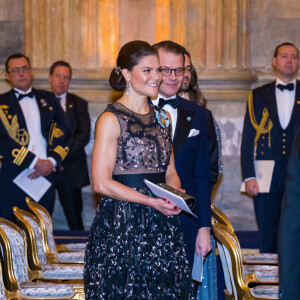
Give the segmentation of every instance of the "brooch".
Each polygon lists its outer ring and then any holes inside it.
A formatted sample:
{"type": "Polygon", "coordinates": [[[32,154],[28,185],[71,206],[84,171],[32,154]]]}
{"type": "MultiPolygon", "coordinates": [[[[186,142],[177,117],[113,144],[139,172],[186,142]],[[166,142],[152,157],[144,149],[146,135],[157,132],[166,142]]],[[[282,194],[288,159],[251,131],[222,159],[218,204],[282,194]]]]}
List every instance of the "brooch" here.
{"type": "Polygon", "coordinates": [[[156,111],[156,112],[155,116],[158,121],[158,122],[161,126],[162,127],[164,128],[169,127],[169,119],[168,121],[167,116],[165,112],[161,110],[162,111],[156,111]]]}
{"type": "Polygon", "coordinates": [[[47,103],[45,99],[40,99],[40,102],[42,106],[43,107],[47,106],[47,103]]]}
{"type": "Polygon", "coordinates": [[[187,121],[191,121],[191,117],[187,117],[187,121]]]}

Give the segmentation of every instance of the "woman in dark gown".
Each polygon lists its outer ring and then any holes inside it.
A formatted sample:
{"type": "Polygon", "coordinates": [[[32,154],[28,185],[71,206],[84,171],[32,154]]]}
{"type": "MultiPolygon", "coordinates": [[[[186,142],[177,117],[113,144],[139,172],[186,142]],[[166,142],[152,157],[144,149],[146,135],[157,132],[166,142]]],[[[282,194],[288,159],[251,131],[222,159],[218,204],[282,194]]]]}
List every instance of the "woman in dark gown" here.
{"type": "Polygon", "coordinates": [[[171,130],[170,117],[162,110],[148,103],[148,98],[157,96],[159,84],[162,78],[157,54],[148,43],[141,41],[134,41],[122,46],[117,61],[117,67],[111,72],[110,83],[115,90],[126,91],[117,102],[108,106],[97,122],[92,161],[92,178],[95,191],[104,195],[99,205],[92,225],[85,256],[85,266],[84,275],[86,299],[191,299],[192,285],[181,232],[178,215],[182,211],[166,200],[156,198],[145,185],[143,180],[147,179],[155,183],[164,182],[180,190],[180,182],[175,169],[170,134],[171,130]]]}

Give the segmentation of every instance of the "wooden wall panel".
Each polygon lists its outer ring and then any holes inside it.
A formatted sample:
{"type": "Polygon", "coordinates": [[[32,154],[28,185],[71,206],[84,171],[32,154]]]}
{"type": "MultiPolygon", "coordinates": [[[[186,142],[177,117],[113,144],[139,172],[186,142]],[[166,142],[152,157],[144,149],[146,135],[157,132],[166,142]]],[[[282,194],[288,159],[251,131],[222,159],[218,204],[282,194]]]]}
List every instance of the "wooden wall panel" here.
{"type": "Polygon", "coordinates": [[[32,58],[33,66],[39,68],[48,67],[54,60],[63,59],[69,61],[74,68],[88,68],[110,67],[114,65],[116,56],[119,48],[119,0],[43,0],[27,0],[24,7],[25,15],[25,53],[32,58]]]}
{"type": "Polygon", "coordinates": [[[37,68],[47,68],[54,60],[64,59],[70,62],[73,68],[88,70],[108,69],[114,66],[119,49],[124,43],[134,39],[146,40],[151,43],[169,39],[185,46],[192,56],[194,65],[201,70],[243,70],[249,67],[248,0],[150,0],[145,3],[139,0],[25,0],[24,5],[25,19],[25,53],[32,58],[33,66],[37,68]]]}
{"type": "Polygon", "coordinates": [[[170,15],[170,0],[156,0],[156,5],[155,32],[155,41],[156,43],[161,41],[170,39],[171,34],[170,15]]]}

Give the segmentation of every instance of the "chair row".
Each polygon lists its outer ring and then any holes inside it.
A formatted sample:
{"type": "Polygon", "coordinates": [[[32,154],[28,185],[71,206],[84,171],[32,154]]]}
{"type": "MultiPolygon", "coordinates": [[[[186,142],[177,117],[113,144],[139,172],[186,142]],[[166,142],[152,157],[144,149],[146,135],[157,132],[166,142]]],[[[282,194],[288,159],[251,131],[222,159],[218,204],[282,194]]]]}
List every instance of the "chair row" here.
{"type": "Polygon", "coordinates": [[[279,294],[278,279],[277,255],[269,254],[243,254],[238,239],[235,234],[233,228],[228,219],[224,214],[213,205],[212,206],[212,213],[213,217],[212,222],[213,233],[216,239],[218,251],[220,256],[225,279],[226,290],[224,291],[226,300],[267,299],[279,299],[279,294]],[[257,263],[256,265],[252,263],[257,263]]]}
{"type": "Polygon", "coordinates": [[[43,243],[46,253],[52,253],[53,260],[58,262],[69,263],[83,263],[83,252],[86,247],[86,243],[72,243],[56,245],[54,238],[52,222],[51,217],[47,210],[42,206],[26,197],[26,203],[29,209],[37,218],[40,226],[41,232],[43,235],[43,243]]]}
{"type": "MultiPolygon", "coordinates": [[[[71,255],[66,255],[68,263],[61,264],[56,254],[64,254],[64,252],[56,252],[56,246],[54,254],[46,244],[47,239],[46,232],[46,226],[41,223],[39,218],[49,217],[48,221],[44,222],[52,226],[51,219],[48,213],[44,208],[26,198],[27,205],[31,211],[36,210],[40,215],[39,217],[15,207],[13,209],[17,222],[21,228],[14,224],[0,217],[0,243],[2,252],[4,273],[0,269],[0,299],[84,299],[83,276],[83,251],[77,252],[69,252],[71,255]],[[73,264],[70,263],[70,258],[74,259],[81,263],[73,264]],[[22,233],[25,232],[26,237],[22,233]]],[[[52,250],[54,244],[53,232],[51,227],[53,241],[52,250]]]]}
{"type": "MultiPolygon", "coordinates": [[[[264,253],[249,253],[249,250],[243,251],[245,249],[241,249],[243,262],[245,264],[255,264],[260,265],[258,264],[269,265],[277,265],[278,263],[278,255],[276,254],[264,253]]],[[[229,229],[232,233],[234,238],[238,244],[239,246],[239,242],[238,239],[235,234],[234,231],[233,227],[226,215],[220,210],[212,204],[211,206],[212,214],[213,218],[219,223],[223,225],[229,229]]]]}

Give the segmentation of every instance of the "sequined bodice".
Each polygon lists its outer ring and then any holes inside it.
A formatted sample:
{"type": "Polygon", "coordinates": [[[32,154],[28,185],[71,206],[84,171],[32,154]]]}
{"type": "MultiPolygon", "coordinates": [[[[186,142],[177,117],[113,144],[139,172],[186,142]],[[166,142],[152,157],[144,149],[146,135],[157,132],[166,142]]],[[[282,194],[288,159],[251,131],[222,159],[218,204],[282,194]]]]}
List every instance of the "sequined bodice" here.
{"type": "Polygon", "coordinates": [[[170,128],[168,119],[164,111],[150,104],[150,111],[148,114],[142,115],[136,113],[117,102],[109,105],[105,111],[111,112],[118,118],[120,126],[120,136],[118,140],[117,153],[117,160],[113,171],[113,175],[124,174],[157,173],[166,171],[169,162],[172,149],[170,134],[170,128]]]}

